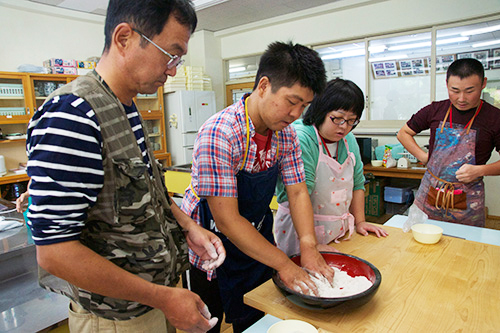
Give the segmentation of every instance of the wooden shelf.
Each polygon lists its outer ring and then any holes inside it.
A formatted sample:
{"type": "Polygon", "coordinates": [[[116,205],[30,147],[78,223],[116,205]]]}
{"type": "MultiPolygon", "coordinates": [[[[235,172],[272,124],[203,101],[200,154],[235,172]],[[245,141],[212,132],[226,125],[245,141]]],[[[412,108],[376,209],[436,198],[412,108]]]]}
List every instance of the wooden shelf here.
{"type": "Polygon", "coordinates": [[[15,174],[11,172],[8,172],[7,174],[1,177],[0,178],[0,185],[2,185],[20,182],[27,181],[29,181],[30,178],[29,177],[26,173],[19,174],[15,174]]]}
{"type": "Polygon", "coordinates": [[[370,164],[364,165],[364,174],[370,173],[375,176],[386,177],[399,178],[418,179],[422,179],[422,178],[426,171],[426,168],[419,168],[415,166],[405,169],[393,167],[392,168],[380,167],[375,167],[370,164]]]}
{"type": "Polygon", "coordinates": [[[18,142],[24,142],[27,140],[24,138],[20,138],[22,139],[8,139],[0,140],[0,144],[6,144],[18,142]]]}

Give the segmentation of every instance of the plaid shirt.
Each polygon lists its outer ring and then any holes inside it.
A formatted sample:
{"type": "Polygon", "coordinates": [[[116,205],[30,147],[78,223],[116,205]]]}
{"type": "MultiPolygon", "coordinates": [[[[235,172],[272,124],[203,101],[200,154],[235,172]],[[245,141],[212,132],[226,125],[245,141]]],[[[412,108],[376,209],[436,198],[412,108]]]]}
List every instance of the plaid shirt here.
{"type": "MultiPolygon", "coordinates": [[[[246,145],[246,127],[245,108],[244,103],[248,93],[238,102],[228,107],[207,120],[200,129],[194,145],[193,159],[191,177],[191,186],[186,189],[181,209],[200,224],[198,209],[199,197],[215,196],[222,197],[237,197],[237,186],[236,175],[239,171],[243,163],[246,145]]],[[[279,149],[278,156],[279,172],[284,184],[291,185],[305,181],[305,175],[300,146],[296,132],[292,126],[288,126],[277,135],[273,135],[271,143],[272,161],[276,160],[277,147],[279,149]]],[[[256,158],[257,144],[250,139],[249,150],[244,167],[245,171],[251,172],[256,158]]],[[[190,249],[190,262],[196,267],[201,269],[201,260],[190,249]]],[[[249,118],[250,138],[255,136],[255,127],[249,118]]],[[[209,280],[213,277],[216,271],[208,271],[207,276],[209,280]]]]}

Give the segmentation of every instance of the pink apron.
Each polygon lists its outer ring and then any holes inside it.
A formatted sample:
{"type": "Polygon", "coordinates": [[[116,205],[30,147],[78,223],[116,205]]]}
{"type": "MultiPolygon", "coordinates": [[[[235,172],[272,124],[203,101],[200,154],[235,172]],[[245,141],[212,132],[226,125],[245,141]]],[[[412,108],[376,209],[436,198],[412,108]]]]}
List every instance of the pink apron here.
{"type": "Polygon", "coordinates": [[[456,172],[463,164],[475,164],[476,130],[471,129],[472,123],[479,112],[483,102],[477,107],[474,117],[466,125],[452,124],[452,111],[451,104],[444,119],[436,130],[436,137],[433,152],[427,166],[427,170],[422,180],[415,199],[417,206],[427,214],[430,219],[483,227],[485,223],[485,207],[484,182],[481,178],[470,183],[459,183],[456,177],[456,172]],[[458,209],[450,204],[446,205],[432,204],[428,202],[428,195],[430,187],[439,189],[444,188],[440,195],[453,192],[466,194],[466,209],[458,209]],[[446,123],[448,116],[450,116],[450,123],[446,123]]]}
{"type": "MultiPolygon", "coordinates": [[[[315,231],[318,243],[323,244],[327,244],[333,241],[339,243],[338,239],[344,236],[347,230],[349,231],[348,239],[350,238],[354,229],[354,216],[349,212],[353,191],[353,180],[355,160],[354,153],[350,152],[345,137],[343,140],[348,153],[348,158],[341,164],[323,152],[322,141],[316,128],[314,127],[317,136],[319,149],[319,156],[316,171],[315,186],[310,196],[314,214],[315,231]]],[[[274,233],[277,246],[289,256],[300,253],[300,246],[296,231],[293,225],[288,202],[284,202],[278,206],[278,210],[275,219],[274,233]]]]}

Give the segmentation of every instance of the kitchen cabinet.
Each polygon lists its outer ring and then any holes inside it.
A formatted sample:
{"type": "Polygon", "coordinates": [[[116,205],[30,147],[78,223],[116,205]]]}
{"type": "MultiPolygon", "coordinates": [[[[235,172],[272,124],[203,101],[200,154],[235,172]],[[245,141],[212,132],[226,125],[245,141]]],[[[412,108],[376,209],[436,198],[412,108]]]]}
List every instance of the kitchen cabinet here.
{"type": "MultiPolygon", "coordinates": [[[[19,133],[26,134],[26,129],[30,119],[36,111],[43,103],[49,94],[58,88],[70,82],[78,77],[77,75],[44,74],[32,73],[0,72],[0,128],[3,134],[4,138],[9,134],[19,133]]],[[[138,95],[135,99],[136,104],[144,120],[156,158],[165,166],[171,166],[170,154],[167,153],[163,101],[163,87],[160,87],[157,93],[150,95],[138,95]]],[[[20,163],[27,163],[27,158],[25,148],[25,134],[8,140],[0,140],[0,155],[4,155],[7,170],[17,169],[20,163]]],[[[9,172],[4,176],[0,178],[0,185],[6,185],[19,182],[25,182],[30,179],[25,173],[17,173],[9,172]]]]}
{"type": "MultiPolygon", "coordinates": [[[[0,128],[4,137],[10,139],[0,140],[0,155],[4,155],[7,170],[17,169],[20,163],[27,163],[27,158],[25,148],[25,139],[26,129],[30,119],[49,94],[60,86],[65,84],[76,78],[76,75],[38,74],[33,73],[0,72],[0,128]],[[17,138],[11,134],[20,134],[17,138]]],[[[0,185],[6,185],[21,182],[26,182],[30,179],[24,172],[19,173],[9,172],[4,176],[0,178],[0,185]]]]}
{"type": "Polygon", "coordinates": [[[32,104],[35,111],[42,105],[45,100],[52,92],[68,83],[78,77],[76,75],[72,75],[44,74],[29,74],[30,80],[30,84],[32,100],[32,104]]]}
{"type": "Polygon", "coordinates": [[[167,152],[166,136],[165,131],[165,120],[163,94],[163,87],[159,87],[158,91],[154,94],[140,94],[135,98],[135,102],[138,109],[139,110],[144,121],[144,125],[148,133],[151,146],[154,151],[155,157],[166,167],[171,165],[171,160],[170,153],[167,152]]]}

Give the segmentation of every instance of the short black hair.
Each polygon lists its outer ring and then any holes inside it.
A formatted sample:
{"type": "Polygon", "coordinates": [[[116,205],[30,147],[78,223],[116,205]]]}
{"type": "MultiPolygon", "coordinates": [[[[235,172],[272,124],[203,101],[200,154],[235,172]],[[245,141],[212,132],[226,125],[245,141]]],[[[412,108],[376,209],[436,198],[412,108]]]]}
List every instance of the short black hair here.
{"type": "Polygon", "coordinates": [[[473,75],[478,75],[482,83],[484,79],[485,75],[483,64],[479,60],[471,58],[462,58],[464,59],[459,59],[455,61],[448,67],[446,80],[448,80],[450,76],[457,76],[462,79],[469,77],[473,75]]]}
{"type": "Polygon", "coordinates": [[[318,128],[324,121],[326,114],[332,111],[340,110],[349,111],[355,113],[358,119],[360,119],[364,110],[365,102],[364,95],[360,88],[352,81],[337,78],[328,82],[324,91],[320,95],[316,95],[303,117],[303,123],[306,125],[314,125],[318,128]]]}
{"type": "Polygon", "coordinates": [[[175,19],[181,24],[189,27],[192,33],[196,29],[197,21],[196,13],[192,4],[191,0],[110,0],[108,5],[104,29],[105,35],[105,41],[104,52],[110,49],[112,36],[115,27],[124,22],[128,23],[148,37],[151,38],[161,33],[170,15],[174,15],[175,19]]]}
{"type": "Polygon", "coordinates": [[[326,82],[326,74],[323,62],[316,51],[299,44],[286,43],[280,42],[271,43],[260,59],[259,66],[256,77],[255,84],[253,89],[256,89],[261,78],[265,76],[270,80],[273,94],[282,87],[291,87],[298,82],[302,87],[310,88],[315,95],[321,93],[325,86],[326,82]]]}

